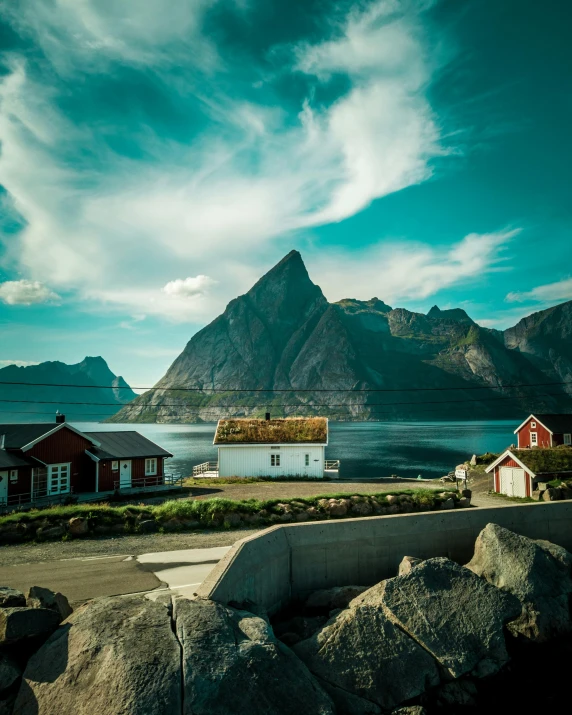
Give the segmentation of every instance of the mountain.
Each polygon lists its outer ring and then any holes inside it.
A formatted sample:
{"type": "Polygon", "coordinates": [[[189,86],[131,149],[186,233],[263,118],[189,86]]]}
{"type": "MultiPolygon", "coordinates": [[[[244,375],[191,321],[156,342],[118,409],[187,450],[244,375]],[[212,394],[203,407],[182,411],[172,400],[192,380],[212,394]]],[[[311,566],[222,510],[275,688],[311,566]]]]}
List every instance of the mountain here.
{"type": "Polygon", "coordinates": [[[102,357],[87,357],[78,364],[70,365],[60,362],[46,362],[35,365],[23,367],[12,365],[0,369],[0,412],[4,421],[9,420],[20,422],[41,422],[54,420],[56,409],[65,414],[68,419],[95,421],[99,421],[114,414],[124,405],[134,400],[137,396],[122,377],[114,375],[102,357]],[[10,383],[33,383],[19,385],[10,383]],[[64,388],[60,385],[73,385],[64,388]]]}
{"type": "Polygon", "coordinates": [[[441,310],[435,305],[427,315],[391,307],[377,298],[365,301],[350,298],[331,304],[309,277],[300,254],[294,250],[257,282],[251,290],[230,302],[223,314],[195,335],[156,386],[117,413],[110,421],[141,421],[178,422],[209,421],[228,415],[324,414],[336,419],[419,419],[517,417],[532,410],[556,412],[568,406],[567,394],[559,387],[487,389],[495,386],[560,382],[558,376],[571,373],[570,311],[534,319],[533,324],[503,332],[480,327],[461,309],[441,310]]]}

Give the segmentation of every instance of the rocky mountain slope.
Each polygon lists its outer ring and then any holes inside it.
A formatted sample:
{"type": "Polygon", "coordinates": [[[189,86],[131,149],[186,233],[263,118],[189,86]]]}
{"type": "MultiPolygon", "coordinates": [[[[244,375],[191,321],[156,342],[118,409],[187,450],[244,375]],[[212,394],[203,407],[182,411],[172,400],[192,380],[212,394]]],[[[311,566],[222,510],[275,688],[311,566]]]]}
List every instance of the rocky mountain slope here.
{"type": "Polygon", "coordinates": [[[560,382],[563,375],[570,375],[572,350],[570,303],[526,320],[534,321],[503,333],[478,326],[462,309],[444,310],[434,306],[427,315],[389,306],[377,298],[366,301],[347,299],[331,305],[310,278],[299,253],[292,251],[243,295],[230,302],[223,314],[194,336],[157,385],[114,416],[113,421],[139,421],[178,422],[210,421],[222,416],[260,415],[269,410],[273,415],[320,414],[339,419],[429,419],[513,417],[532,411],[559,411],[569,404],[561,387],[487,389],[493,386],[560,382]]]}
{"type": "Polygon", "coordinates": [[[117,412],[122,406],[134,400],[137,396],[122,377],[114,374],[102,357],[87,357],[78,364],[68,365],[61,362],[47,362],[25,367],[10,365],[0,370],[0,421],[35,422],[51,421],[57,408],[69,418],[98,421],[117,412]],[[24,385],[12,384],[7,383],[33,383],[24,385]],[[73,385],[70,387],[60,387],[60,385],[73,385]]]}

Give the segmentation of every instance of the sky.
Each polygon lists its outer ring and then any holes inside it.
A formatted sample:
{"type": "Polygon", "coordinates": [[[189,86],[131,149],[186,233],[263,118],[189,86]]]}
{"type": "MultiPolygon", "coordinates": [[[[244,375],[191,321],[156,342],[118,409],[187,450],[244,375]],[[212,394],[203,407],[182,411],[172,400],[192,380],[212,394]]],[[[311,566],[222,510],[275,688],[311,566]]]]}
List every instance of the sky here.
{"type": "Polygon", "coordinates": [[[564,0],[400,0],[176,0],[0,0],[0,366],[58,360],[74,364],[87,355],[100,355],[134,387],[156,383],[193,334],[223,311],[228,301],[247,290],[292,248],[301,252],[311,277],[330,300],[378,297],[393,306],[427,313],[431,306],[464,308],[480,324],[503,329],[533,312],[572,298],[572,42],[572,5],[564,0]]]}

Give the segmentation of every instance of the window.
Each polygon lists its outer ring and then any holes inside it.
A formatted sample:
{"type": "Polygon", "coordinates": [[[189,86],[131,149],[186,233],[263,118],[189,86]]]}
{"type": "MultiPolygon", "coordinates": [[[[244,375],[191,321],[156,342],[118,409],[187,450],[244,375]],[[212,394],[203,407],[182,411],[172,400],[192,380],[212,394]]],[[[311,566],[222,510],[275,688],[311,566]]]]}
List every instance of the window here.
{"type": "Polygon", "coordinates": [[[14,482],[13,483],[18,481],[18,470],[11,470],[10,473],[10,482],[14,482]]]}
{"type": "Polygon", "coordinates": [[[572,435],[570,434],[564,434],[564,445],[571,445],[572,443],[572,435]]]}
{"type": "Polygon", "coordinates": [[[306,467],[309,466],[310,462],[310,456],[309,454],[305,454],[305,465],[306,467]]]}
{"type": "Polygon", "coordinates": [[[145,460],[145,476],[152,476],[157,474],[157,458],[149,458],[145,460]]]}
{"type": "Polygon", "coordinates": [[[536,426],[536,422],[531,422],[530,425],[531,428],[534,429],[535,429],[537,425],[536,426]]]}
{"type": "Polygon", "coordinates": [[[119,467],[119,462],[117,461],[112,461],[112,471],[118,471],[119,467]]]}
{"type": "Polygon", "coordinates": [[[56,465],[48,465],[47,470],[48,485],[49,493],[53,494],[69,492],[70,486],[70,464],[58,464],[56,465]]]}
{"type": "Polygon", "coordinates": [[[531,432],[530,435],[530,440],[531,446],[536,446],[538,445],[537,434],[536,432],[531,432]]]}
{"type": "Polygon", "coordinates": [[[272,454],[270,455],[271,459],[271,466],[275,467],[279,467],[280,465],[280,454],[272,454]]]}

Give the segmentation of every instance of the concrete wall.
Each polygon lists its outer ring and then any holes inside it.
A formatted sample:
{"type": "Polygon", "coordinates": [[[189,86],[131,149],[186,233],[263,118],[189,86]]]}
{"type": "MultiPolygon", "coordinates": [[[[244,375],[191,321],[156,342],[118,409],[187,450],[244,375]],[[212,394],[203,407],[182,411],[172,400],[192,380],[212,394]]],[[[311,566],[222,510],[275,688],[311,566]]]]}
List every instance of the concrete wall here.
{"type": "Polygon", "coordinates": [[[572,551],[572,501],[540,503],[355,519],[347,519],[273,527],[236,543],[199,588],[197,595],[224,603],[250,601],[262,606],[271,612],[278,610],[292,599],[303,598],[314,590],[339,585],[370,585],[396,574],[399,563],[405,554],[420,557],[446,556],[462,564],[472,557],[475,539],[485,525],[492,522],[531,538],[549,540],[572,551]]]}
{"type": "Polygon", "coordinates": [[[251,446],[219,445],[218,450],[219,476],[224,477],[263,477],[268,476],[280,477],[299,476],[324,477],[324,445],[302,445],[286,446],[282,445],[277,449],[272,449],[272,445],[267,445],[251,446]],[[271,466],[271,455],[280,455],[280,466],[271,466]],[[309,454],[309,465],[305,465],[305,454],[309,454]]]}

